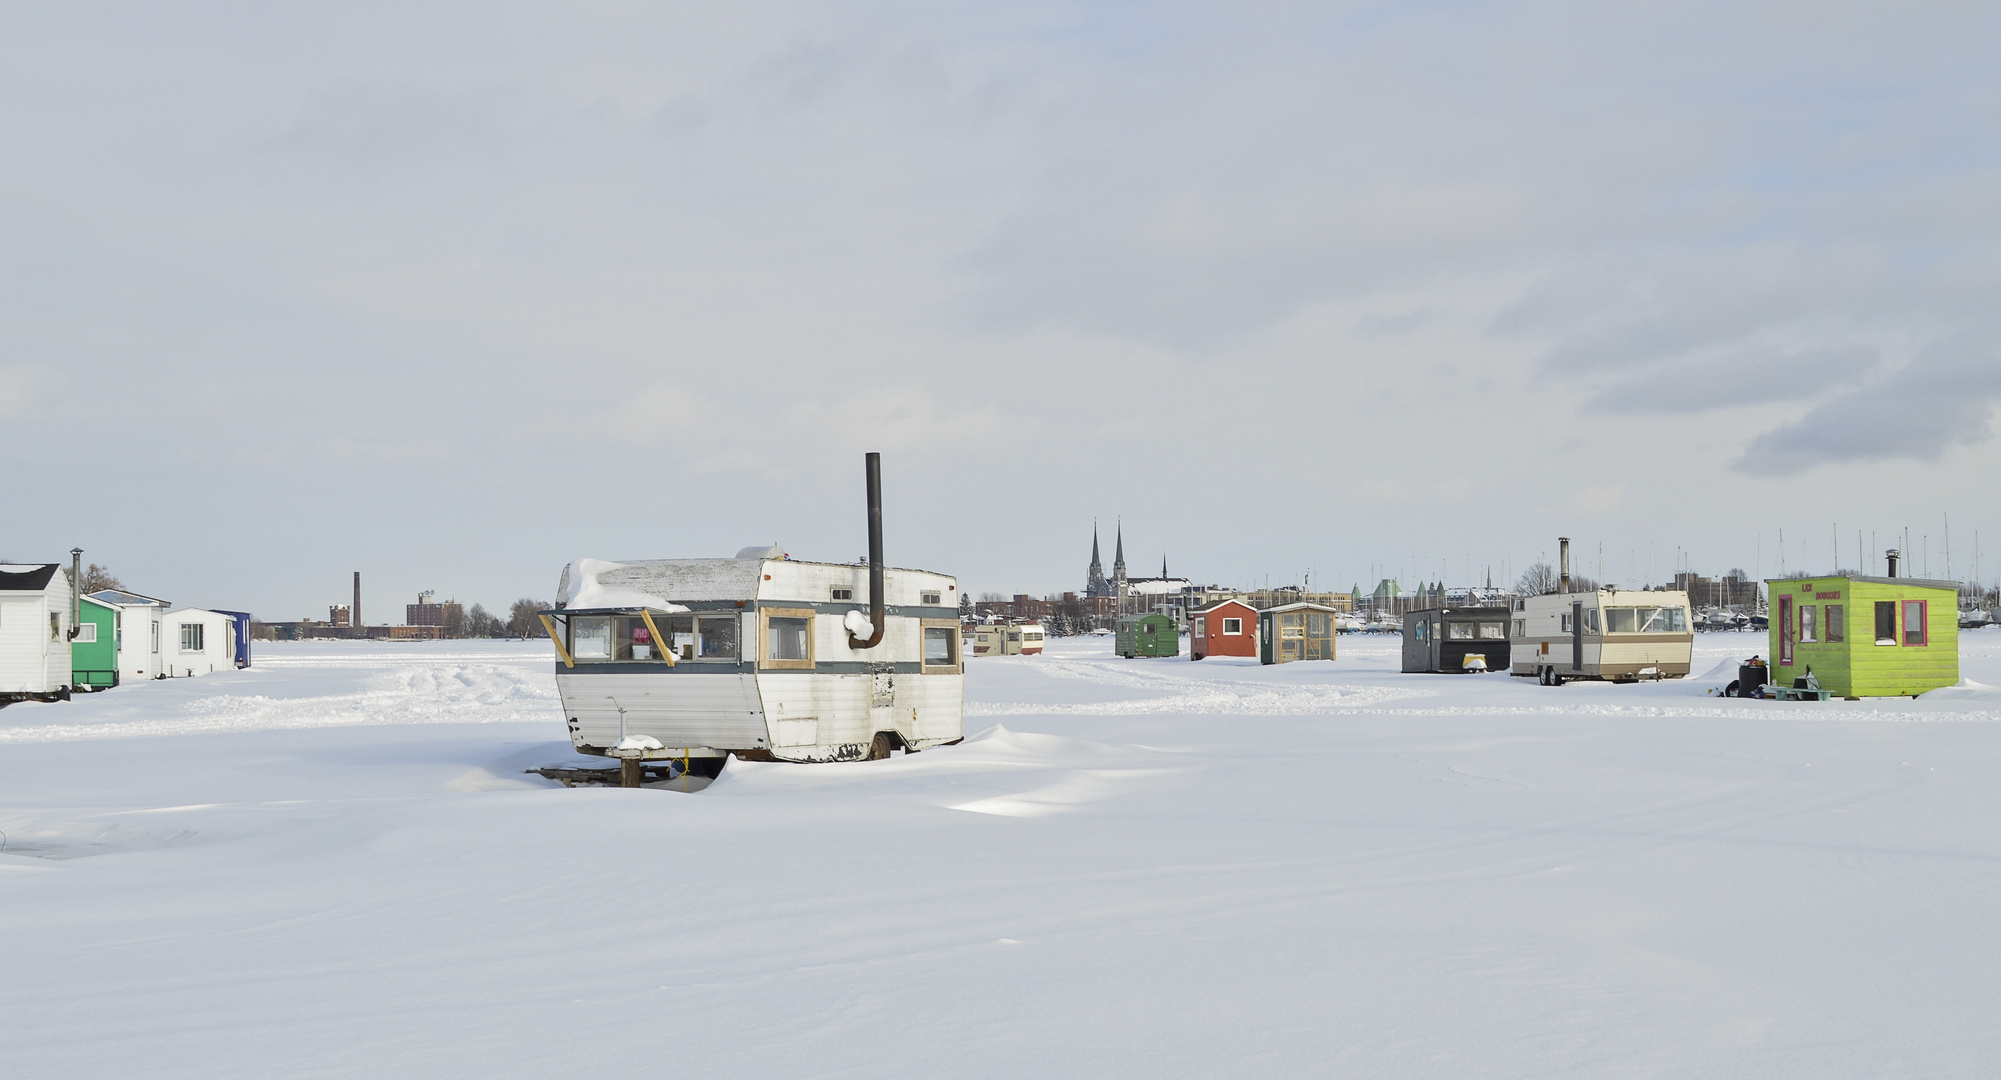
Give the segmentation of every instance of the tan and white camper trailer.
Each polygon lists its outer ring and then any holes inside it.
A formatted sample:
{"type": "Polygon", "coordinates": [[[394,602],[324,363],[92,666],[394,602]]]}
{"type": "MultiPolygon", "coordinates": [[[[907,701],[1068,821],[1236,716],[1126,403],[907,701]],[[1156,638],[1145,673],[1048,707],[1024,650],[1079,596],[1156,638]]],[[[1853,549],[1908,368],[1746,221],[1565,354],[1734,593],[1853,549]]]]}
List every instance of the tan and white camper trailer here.
{"type": "Polygon", "coordinates": [[[1560,588],[1556,593],[1520,598],[1511,603],[1509,645],[1512,675],[1537,677],[1545,686],[1583,678],[1619,682],[1687,676],[1691,662],[1693,635],[1687,594],[1680,591],[1633,591],[1606,589],[1582,593],[1570,591],[1568,538],[1561,538],[1560,588]]]}

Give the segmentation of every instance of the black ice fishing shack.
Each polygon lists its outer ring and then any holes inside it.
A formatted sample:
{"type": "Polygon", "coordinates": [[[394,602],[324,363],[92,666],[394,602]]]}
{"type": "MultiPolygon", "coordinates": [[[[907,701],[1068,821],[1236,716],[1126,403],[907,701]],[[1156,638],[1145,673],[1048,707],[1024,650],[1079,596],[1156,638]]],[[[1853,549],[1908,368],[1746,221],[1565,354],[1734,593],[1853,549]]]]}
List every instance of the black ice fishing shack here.
{"type": "Polygon", "coordinates": [[[1402,650],[1402,672],[1409,673],[1429,672],[1450,673],[1509,670],[1510,652],[1507,607],[1478,607],[1438,608],[1410,611],[1405,614],[1402,650]]]}

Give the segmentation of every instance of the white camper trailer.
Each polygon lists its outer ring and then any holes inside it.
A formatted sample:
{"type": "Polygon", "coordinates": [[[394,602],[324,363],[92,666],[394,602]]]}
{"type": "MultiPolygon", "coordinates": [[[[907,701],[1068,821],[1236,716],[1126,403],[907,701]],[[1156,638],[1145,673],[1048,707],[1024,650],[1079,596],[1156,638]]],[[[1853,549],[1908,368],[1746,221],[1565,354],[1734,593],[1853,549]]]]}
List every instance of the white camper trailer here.
{"type": "Polygon", "coordinates": [[[749,759],[818,762],[883,758],[899,747],[909,752],[957,742],[963,736],[963,674],[956,579],[942,574],[882,567],[877,455],[869,456],[871,559],[867,565],[794,561],[777,547],[745,549],[734,558],[649,560],[617,563],[583,559],[566,566],[557,592],[563,601],[542,616],[558,649],[556,680],[573,744],[580,752],[623,758],[627,786],[638,785],[638,761],[691,759],[691,768],[713,775],[728,753],[749,759]]]}
{"type": "Polygon", "coordinates": [[[70,640],[76,600],[71,591],[71,576],[58,564],[18,565],[0,563],[0,705],[24,701],[55,701],[69,698],[72,673],[70,640]]]}
{"type": "Polygon", "coordinates": [[[1585,593],[1571,592],[1567,538],[1560,538],[1561,566],[1559,592],[1515,599],[1510,616],[1511,675],[1536,677],[1546,686],[1584,678],[1618,682],[1687,676],[1691,662],[1693,635],[1687,594],[1680,591],[1630,591],[1607,588],[1585,593]]]}
{"type": "Polygon", "coordinates": [[[231,616],[205,609],[186,608],[167,613],[163,620],[163,670],[169,677],[188,677],[235,669],[237,620],[231,616]]]}
{"type": "Polygon", "coordinates": [[[164,614],[170,606],[167,601],[122,590],[106,589],[89,595],[94,599],[118,610],[116,637],[117,662],[121,683],[164,677],[164,614]]]}

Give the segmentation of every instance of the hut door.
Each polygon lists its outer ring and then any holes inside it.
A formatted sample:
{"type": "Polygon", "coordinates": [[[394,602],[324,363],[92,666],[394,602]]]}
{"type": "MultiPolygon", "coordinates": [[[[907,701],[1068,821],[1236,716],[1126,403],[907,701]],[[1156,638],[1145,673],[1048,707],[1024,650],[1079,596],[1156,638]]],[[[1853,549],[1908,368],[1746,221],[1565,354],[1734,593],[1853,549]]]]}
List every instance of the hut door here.
{"type": "Polygon", "coordinates": [[[1582,602],[1573,602],[1571,623],[1572,631],[1572,670],[1581,672],[1583,665],[1583,635],[1582,602]]]}

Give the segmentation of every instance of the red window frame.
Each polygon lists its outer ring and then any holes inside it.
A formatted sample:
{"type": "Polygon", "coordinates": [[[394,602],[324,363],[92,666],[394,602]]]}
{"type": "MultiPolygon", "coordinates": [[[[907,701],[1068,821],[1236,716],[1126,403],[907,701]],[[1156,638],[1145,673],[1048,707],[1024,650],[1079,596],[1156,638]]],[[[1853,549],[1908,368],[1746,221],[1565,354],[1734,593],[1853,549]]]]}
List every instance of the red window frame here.
{"type": "Polygon", "coordinates": [[[1928,600],[1900,600],[1899,605],[1899,618],[1902,625],[1898,637],[1900,646],[1911,647],[1921,647],[1929,645],[1928,600]],[[1912,605],[1916,605],[1919,610],[1918,628],[1920,640],[1914,642],[1910,640],[1909,610],[1912,605]]]}

